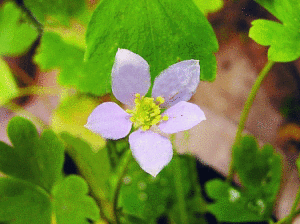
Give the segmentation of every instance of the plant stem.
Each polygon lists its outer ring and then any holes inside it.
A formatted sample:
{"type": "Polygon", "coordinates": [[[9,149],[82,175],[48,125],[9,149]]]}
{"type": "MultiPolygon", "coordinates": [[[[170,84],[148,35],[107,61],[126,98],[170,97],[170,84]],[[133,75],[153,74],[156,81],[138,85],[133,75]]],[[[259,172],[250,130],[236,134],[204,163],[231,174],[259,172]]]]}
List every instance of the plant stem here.
{"type": "Polygon", "coordinates": [[[31,95],[40,95],[38,96],[45,95],[61,95],[65,90],[61,88],[38,86],[28,86],[30,87],[19,88],[18,91],[19,91],[18,96],[19,97],[31,95]]]}
{"type": "MultiPolygon", "coordinates": [[[[239,143],[241,136],[245,126],[245,123],[248,117],[250,110],[255,98],[258,91],[264,79],[267,75],[274,64],[275,62],[269,60],[259,74],[252,88],[245,104],[241,115],[236,136],[234,141],[233,146],[239,143]]],[[[228,177],[227,178],[227,182],[231,182],[233,178],[234,172],[233,160],[231,160],[228,177]]]]}
{"type": "Polygon", "coordinates": [[[118,203],[118,198],[122,183],[122,179],[124,176],[127,170],[129,164],[132,157],[132,154],[130,149],[128,149],[124,154],[124,156],[122,160],[120,162],[119,168],[117,174],[117,181],[114,189],[113,190],[113,208],[114,214],[116,221],[116,223],[120,223],[119,221],[117,209],[118,203]]]}
{"type": "Polygon", "coordinates": [[[22,114],[29,118],[33,121],[34,121],[40,125],[42,129],[44,129],[48,128],[48,125],[46,124],[40,119],[36,116],[30,112],[26,110],[22,107],[13,102],[9,102],[2,106],[12,111],[17,114],[18,113],[22,114]]]}
{"type": "Polygon", "coordinates": [[[275,223],[276,224],[287,224],[292,221],[295,217],[296,216],[300,213],[300,210],[298,210],[294,211],[292,214],[292,212],[287,216],[275,223]]]}
{"type": "Polygon", "coordinates": [[[174,161],[173,171],[175,188],[177,199],[179,210],[180,223],[185,224],[185,223],[189,223],[188,221],[188,217],[186,212],[187,207],[185,202],[184,193],[184,189],[182,183],[182,177],[181,172],[180,159],[177,153],[174,144],[175,140],[175,136],[173,133],[171,136],[171,141],[173,146],[174,154],[173,163],[174,161]]]}
{"type": "Polygon", "coordinates": [[[291,209],[290,213],[287,217],[287,219],[285,223],[288,224],[290,224],[291,223],[293,219],[297,208],[300,200],[300,188],[298,188],[298,189],[295,200],[291,209]]]}

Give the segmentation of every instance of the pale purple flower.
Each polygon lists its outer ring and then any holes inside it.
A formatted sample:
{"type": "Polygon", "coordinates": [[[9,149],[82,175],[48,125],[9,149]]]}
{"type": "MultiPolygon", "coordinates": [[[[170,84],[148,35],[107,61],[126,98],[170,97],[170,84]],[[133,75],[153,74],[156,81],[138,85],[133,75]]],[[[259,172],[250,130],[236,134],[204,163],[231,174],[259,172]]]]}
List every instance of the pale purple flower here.
{"type": "Polygon", "coordinates": [[[129,106],[131,109],[125,111],[115,103],[111,102],[102,103],[93,111],[89,117],[85,127],[99,134],[108,139],[118,139],[123,138],[129,134],[133,124],[136,129],[129,137],[130,147],[133,155],[143,170],[155,177],[171,160],[173,155],[172,145],[169,139],[158,133],[171,134],[190,129],[202,121],[206,119],[204,113],[197,105],[187,102],[195,92],[199,83],[200,71],[199,60],[188,60],[179,62],[171,66],[165,70],[155,79],[152,91],[152,98],[144,97],[150,87],[150,75],[148,63],[140,56],[126,49],[119,49],[116,55],[112,71],[112,91],[115,97],[121,102],[129,106]],[[167,109],[161,114],[163,107],[167,109]],[[152,131],[156,128],[159,131],[152,131]]]}

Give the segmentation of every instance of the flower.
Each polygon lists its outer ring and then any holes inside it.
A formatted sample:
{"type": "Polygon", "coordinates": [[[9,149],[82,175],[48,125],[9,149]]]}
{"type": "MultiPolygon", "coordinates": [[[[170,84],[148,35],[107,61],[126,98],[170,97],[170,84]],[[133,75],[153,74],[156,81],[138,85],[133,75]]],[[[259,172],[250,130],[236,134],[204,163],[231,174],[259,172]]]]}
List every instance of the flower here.
{"type": "Polygon", "coordinates": [[[101,103],[90,115],[85,127],[99,134],[108,139],[118,139],[123,138],[129,134],[133,125],[136,130],[129,135],[130,147],[133,155],[143,170],[155,177],[171,160],[173,155],[172,145],[169,139],[159,133],[171,134],[190,129],[202,121],[206,119],[204,113],[197,105],[187,102],[195,92],[199,83],[200,71],[199,60],[188,60],[179,62],[171,66],[162,72],[155,80],[152,92],[152,97],[144,97],[150,87],[150,75],[148,63],[140,56],[126,49],[118,49],[112,71],[112,92],[117,99],[131,108],[125,111],[118,105],[112,102],[101,103]],[[166,108],[164,112],[161,111],[166,108]]]}

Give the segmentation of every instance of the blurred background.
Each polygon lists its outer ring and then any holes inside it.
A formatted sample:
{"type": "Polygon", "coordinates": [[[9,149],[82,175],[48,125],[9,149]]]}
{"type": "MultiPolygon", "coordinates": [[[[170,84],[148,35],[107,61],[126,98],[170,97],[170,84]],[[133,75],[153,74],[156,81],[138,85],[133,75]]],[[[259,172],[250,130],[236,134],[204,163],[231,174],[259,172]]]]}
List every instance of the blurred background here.
{"type": "MultiPolygon", "coordinates": [[[[212,167],[223,175],[227,175],[230,158],[230,151],[235,135],[241,111],[252,86],[258,74],[267,61],[267,48],[257,44],[247,36],[253,20],[260,18],[275,20],[277,19],[252,0],[225,0],[223,8],[216,12],[207,14],[208,19],[217,35],[220,48],[216,54],[217,62],[217,78],[213,83],[201,82],[191,101],[199,105],[206,115],[207,120],[190,130],[189,148],[199,159],[203,163],[212,167]]],[[[272,69],[259,91],[246,124],[245,132],[252,134],[259,139],[261,145],[268,142],[272,144],[283,157],[283,181],[276,207],[276,217],[281,218],[288,214],[299,185],[298,172],[295,164],[300,146],[300,99],[299,95],[300,85],[300,60],[290,63],[277,63],[272,69]]],[[[56,121],[56,128],[60,128],[57,122],[52,116],[65,91],[56,82],[56,77],[59,73],[59,70],[43,72],[33,63],[33,56],[39,45],[40,39],[39,37],[28,52],[20,57],[4,57],[15,77],[20,87],[29,87],[35,85],[54,88],[57,90],[49,94],[35,95],[24,95],[13,100],[14,105],[6,105],[0,108],[0,140],[9,143],[6,133],[6,127],[9,120],[16,114],[31,118],[31,113],[41,120],[32,120],[41,129],[45,125],[52,125],[56,121]]],[[[177,141],[180,152],[184,152],[184,148],[180,148],[184,133],[179,133],[177,141]]],[[[79,115],[81,110],[85,110],[84,105],[73,104],[79,115]]],[[[78,121],[78,125],[84,124],[86,118],[73,115],[78,121]]],[[[97,5],[98,1],[90,1],[89,4],[91,8],[97,5]]],[[[96,104],[92,103],[87,100],[88,108],[92,109],[96,104]]],[[[18,4],[23,5],[22,0],[17,0],[18,4]]],[[[300,223],[300,218],[297,219],[293,223],[300,223]]],[[[78,27],[78,32],[85,32],[78,27]]],[[[68,94],[73,91],[68,88],[68,94]]],[[[0,0],[0,5],[4,2],[0,0]]],[[[109,99],[104,97],[104,101],[109,99]]]]}

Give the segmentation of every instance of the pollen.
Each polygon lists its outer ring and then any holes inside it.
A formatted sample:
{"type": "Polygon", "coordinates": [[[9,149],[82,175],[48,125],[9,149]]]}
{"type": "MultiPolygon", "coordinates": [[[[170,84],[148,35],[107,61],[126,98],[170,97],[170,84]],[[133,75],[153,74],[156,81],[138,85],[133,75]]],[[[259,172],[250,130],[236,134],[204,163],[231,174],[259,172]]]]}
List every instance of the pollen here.
{"type": "Polygon", "coordinates": [[[160,105],[164,103],[165,102],[164,98],[160,96],[156,98],[156,100],[153,98],[141,96],[138,93],[134,95],[136,97],[134,101],[135,105],[134,109],[125,111],[131,115],[130,121],[132,121],[135,128],[140,128],[144,131],[149,130],[151,126],[156,125],[160,122],[168,120],[168,116],[166,115],[162,116],[161,114],[161,110],[160,105]]]}

